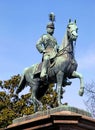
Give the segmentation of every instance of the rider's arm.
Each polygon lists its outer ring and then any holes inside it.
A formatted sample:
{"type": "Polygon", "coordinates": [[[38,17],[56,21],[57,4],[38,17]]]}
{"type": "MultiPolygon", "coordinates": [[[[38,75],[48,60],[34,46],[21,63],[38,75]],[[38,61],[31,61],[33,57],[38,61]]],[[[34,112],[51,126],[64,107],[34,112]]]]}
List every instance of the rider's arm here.
{"type": "Polygon", "coordinates": [[[43,42],[43,37],[39,37],[41,38],[37,41],[36,46],[36,47],[40,53],[43,53],[44,49],[43,42]]]}
{"type": "Polygon", "coordinates": [[[55,42],[55,46],[54,48],[58,53],[59,47],[59,46],[56,39],[54,37],[55,42]]]}

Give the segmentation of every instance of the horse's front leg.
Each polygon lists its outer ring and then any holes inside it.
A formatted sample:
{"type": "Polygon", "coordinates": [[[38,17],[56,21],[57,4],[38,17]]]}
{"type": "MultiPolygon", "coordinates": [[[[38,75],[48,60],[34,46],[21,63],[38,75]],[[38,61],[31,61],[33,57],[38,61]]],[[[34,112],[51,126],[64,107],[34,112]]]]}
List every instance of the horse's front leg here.
{"type": "Polygon", "coordinates": [[[58,100],[58,104],[60,107],[61,103],[61,95],[62,85],[64,73],[61,71],[60,70],[57,74],[57,88],[58,100]]]}
{"type": "Polygon", "coordinates": [[[73,71],[72,76],[74,78],[79,78],[80,80],[80,86],[79,95],[82,96],[83,96],[84,92],[84,82],[82,74],[78,73],[77,71],[73,71]]]}

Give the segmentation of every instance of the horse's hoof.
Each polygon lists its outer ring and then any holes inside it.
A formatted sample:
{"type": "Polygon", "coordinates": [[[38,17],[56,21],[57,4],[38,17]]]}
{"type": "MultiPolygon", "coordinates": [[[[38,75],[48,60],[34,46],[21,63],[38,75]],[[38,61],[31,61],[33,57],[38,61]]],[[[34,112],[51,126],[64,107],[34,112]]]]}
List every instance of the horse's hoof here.
{"type": "Polygon", "coordinates": [[[58,103],[58,107],[60,107],[64,105],[62,103],[58,103]]]}
{"type": "Polygon", "coordinates": [[[80,88],[79,93],[80,96],[83,96],[84,92],[84,88],[80,88]]]}
{"type": "Polygon", "coordinates": [[[66,102],[62,105],[67,106],[69,104],[66,102]]]}

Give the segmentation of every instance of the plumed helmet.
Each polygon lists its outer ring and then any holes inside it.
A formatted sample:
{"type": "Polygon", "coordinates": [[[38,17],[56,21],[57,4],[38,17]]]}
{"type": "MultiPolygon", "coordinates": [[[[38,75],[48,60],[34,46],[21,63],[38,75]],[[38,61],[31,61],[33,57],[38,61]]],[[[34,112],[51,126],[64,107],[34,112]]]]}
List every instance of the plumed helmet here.
{"type": "Polygon", "coordinates": [[[49,28],[55,29],[53,21],[54,23],[55,19],[55,16],[53,12],[52,11],[49,15],[49,19],[50,21],[47,25],[46,27],[49,28]]]}

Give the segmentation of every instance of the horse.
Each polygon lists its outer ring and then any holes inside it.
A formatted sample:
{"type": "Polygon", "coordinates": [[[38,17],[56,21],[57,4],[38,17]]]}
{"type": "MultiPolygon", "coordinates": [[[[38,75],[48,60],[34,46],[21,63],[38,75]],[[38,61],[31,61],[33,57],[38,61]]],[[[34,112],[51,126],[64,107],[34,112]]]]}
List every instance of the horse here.
{"type": "Polygon", "coordinates": [[[76,22],[76,20],[73,21],[69,20],[64,38],[63,38],[61,46],[60,45],[59,50],[54,60],[54,64],[50,67],[48,69],[48,82],[42,81],[40,77],[41,76],[35,77],[34,78],[35,71],[36,71],[39,64],[35,64],[29,67],[25,68],[21,76],[21,79],[19,83],[18,87],[16,91],[16,95],[17,94],[23,90],[27,85],[31,87],[31,98],[30,98],[34,105],[34,112],[36,112],[40,109],[41,111],[43,106],[42,104],[40,100],[40,99],[46,92],[48,88],[51,83],[56,84],[57,88],[57,92],[58,96],[57,95],[58,106],[60,106],[62,105],[61,100],[61,95],[62,87],[66,86],[65,84],[65,80],[66,78],[70,79],[75,78],[79,78],[80,82],[80,84],[79,95],[82,96],[84,92],[84,82],[82,74],[81,75],[78,71],[77,73],[77,67],[78,65],[75,59],[74,50],[75,45],[78,35],[78,28],[76,22]]]}

